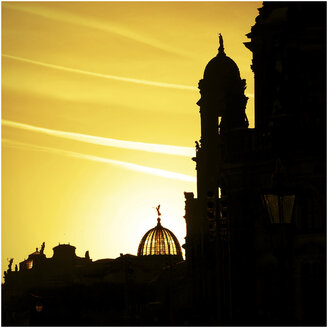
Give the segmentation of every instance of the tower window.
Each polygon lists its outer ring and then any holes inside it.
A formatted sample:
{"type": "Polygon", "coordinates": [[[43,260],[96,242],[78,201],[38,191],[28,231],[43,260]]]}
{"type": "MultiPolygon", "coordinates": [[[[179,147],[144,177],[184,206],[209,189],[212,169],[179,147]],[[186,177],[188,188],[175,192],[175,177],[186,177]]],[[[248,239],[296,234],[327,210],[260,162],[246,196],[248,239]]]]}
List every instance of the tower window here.
{"type": "Polygon", "coordinates": [[[221,118],[223,118],[219,116],[218,119],[218,133],[220,136],[220,130],[221,118]]]}

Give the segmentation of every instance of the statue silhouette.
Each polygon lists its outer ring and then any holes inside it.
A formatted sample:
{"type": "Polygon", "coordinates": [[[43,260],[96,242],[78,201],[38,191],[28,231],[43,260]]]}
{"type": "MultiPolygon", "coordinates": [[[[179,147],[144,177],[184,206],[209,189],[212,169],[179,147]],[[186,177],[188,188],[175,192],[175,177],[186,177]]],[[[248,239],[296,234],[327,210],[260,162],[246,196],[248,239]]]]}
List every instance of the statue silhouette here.
{"type": "Polygon", "coordinates": [[[224,49],[223,42],[223,38],[220,32],[219,35],[219,53],[224,54],[225,54],[224,49]]]}
{"type": "Polygon", "coordinates": [[[40,253],[43,254],[44,254],[45,242],[43,242],[41,246],[40,253]]]}
{"type": "Polygon", "coordinates": [[[12,268],[13,260],[15,259],[11,258],[9,261],[8,267],[8,271],[11,272],[12,271],[11,266],[12,268]]]}
{"type": "Polygon", "coordinates": [[[160,205],[159,204],[156,208],[158,215],[159,216],[161,216],[161,214],[159,210],[160,209],[160,205]]]}

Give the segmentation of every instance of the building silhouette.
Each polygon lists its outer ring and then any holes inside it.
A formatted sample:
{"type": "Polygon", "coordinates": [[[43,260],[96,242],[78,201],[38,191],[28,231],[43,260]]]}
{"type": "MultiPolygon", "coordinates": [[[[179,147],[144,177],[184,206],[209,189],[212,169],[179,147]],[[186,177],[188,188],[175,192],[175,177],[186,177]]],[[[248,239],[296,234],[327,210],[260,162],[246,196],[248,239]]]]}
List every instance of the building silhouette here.
{"type": "Polygon", "coordinates": [[[185,193],[187,234],[186,239],[186,258],[189,274],[192,280],[192,307],[199,324],[238,325],[326,325],[326,2],[264,2],[255,24],[247,36],[251,40],[244,45],[253,52],[252,68],[255,79],[255,128],[249,129],[245,111],[247,97],[243,94],[246,86],[234,61],[226,56],[221,35],[218,54],[209,62],[199,83],[201,97],[199,101],[201,124],[201,139],[196,144],[197,198],[191,193],[185,193]]]}
{"type": "Polygon", "coordinates": [[[255,127],[250,129],[245,111],[248,98],[245,94],[246,82],[240,75],[237,64],[227,56],[229,49],[224,50],[224,40],[220,34],[218,54],[206,65],[203,78],[199,81],[200,99],[197,103],[200,109],[201,139],[196,145],[197,197],[192,193],[185,192],[186,240],[185,244],[186,260],[183,260],[180,245],[172,232],[162,226],[158,207],[157,225],[146,233],[140,242],[137,256],[126,254],[114,259],[91,260],[88,251],[83,258],[75,255],[75,247],[66,244],[53,247],[53,257],[47,258],[44,253],[44,244],[12,271],[12,259],[5,273],[5,282],[2,288],[2,325],[55,325],[59,326],[84,325],[100,326],[120,325],[259,326],[326,326],[326,2],[264,2],[245,45],[253,54],[252,68],[255,79],[255,127]]]}
{"type": "Polygon", "coordinates": [[[169,324],[169,300],[172,296],[173,281],[177,275],[175,272],[183,263],[181,248],[177,239],[173,233],[161,225],[159,213],[157,225],[146,233],[140,242],[138,255],[122,254],[117,259],[104,259],[93,261],[87,251],[84,257],[78,257],[75,253],[75,247],[68,244],[59,244],[53,248],[53,256],[48,259],[44,253],[45,243],[42,244],[40,251],[36,250],[13,271],[12,267],[12,259],[4,275],[5,282],[2,288],[2,324],[6,326],[20,326],[24,325],[41,326],[86,326],[157,325],[169,324]]]}

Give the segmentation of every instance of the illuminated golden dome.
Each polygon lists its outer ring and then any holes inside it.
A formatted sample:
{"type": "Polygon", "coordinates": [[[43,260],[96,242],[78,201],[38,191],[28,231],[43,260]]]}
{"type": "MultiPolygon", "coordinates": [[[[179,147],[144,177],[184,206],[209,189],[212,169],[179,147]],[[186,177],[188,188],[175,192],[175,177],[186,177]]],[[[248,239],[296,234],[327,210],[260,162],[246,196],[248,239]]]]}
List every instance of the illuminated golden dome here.
{"type": "MultiPolygon", "coordinates": [[[[157,225],[153,228],[148,231],[143,237],[139,245],[137,256],[160,255],[170,255],[177,256],[182,258],[182,254],[180,245],[176,237],[170,230],[165,228],[161,224],[161,220],[159,216],[157,220],[158,221],[157,225]]],[[[157,207],[158,213],[160,215],[159,211],[159,207],[157,207]]]]}

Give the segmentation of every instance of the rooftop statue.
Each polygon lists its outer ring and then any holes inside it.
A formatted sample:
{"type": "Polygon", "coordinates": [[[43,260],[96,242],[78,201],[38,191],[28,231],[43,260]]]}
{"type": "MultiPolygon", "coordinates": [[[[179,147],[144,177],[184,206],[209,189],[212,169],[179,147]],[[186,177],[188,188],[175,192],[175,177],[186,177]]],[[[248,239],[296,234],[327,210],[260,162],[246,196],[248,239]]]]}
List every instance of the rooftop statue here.
{"type": "Polygon", "coordinates": [[[40,253],[43,254],[44,253],[45,243],[44,241],[41,246],[40,253]]]}
{"type": "Polygon", "coordinates": [[[9,261],[8,267],[8,271],[11,272],[12,271],[11,266],[12,268],[13,260],[15,259],[11,258],[9,261]]]}
{"type": "Polygon", "coordinates": [[[159,210],[160,209],[160,205],[159,204],[156,208],[158,215],[159,216],[161,216],[161,214],[159,210]]]}
{"type": "Polygon", "coordinates": [[[219,34],[219,53],[225,54],[224,49],[223,42],[223,38],[220,32],[219,34]]]}

